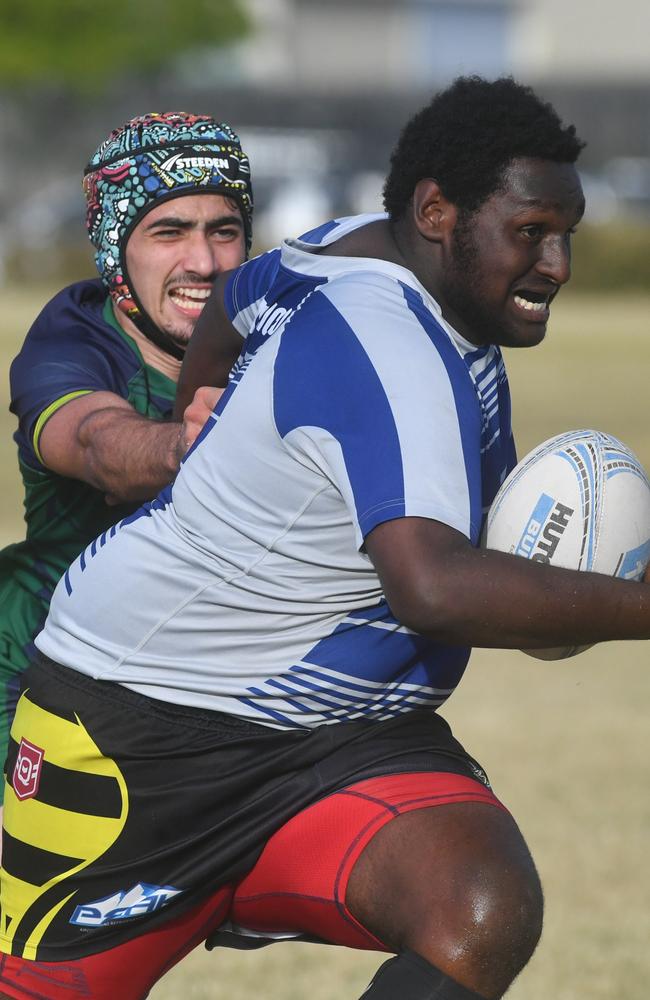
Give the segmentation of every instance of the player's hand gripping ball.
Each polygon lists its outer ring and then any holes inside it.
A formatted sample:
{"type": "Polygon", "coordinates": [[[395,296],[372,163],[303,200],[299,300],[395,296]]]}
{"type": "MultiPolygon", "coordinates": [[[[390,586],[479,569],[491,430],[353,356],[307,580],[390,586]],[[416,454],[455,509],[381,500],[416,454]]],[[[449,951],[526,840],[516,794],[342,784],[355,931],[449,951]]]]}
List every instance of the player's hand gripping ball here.
{"type": "MultiPolygon", "coordinates": [[[[591,571],[631,580],[642,580],[650,559],[650,484],[647,474],[633,453],[616,438],[598,431],[579,430],[561,434],[539,445],[518,464],[501,487],[489,511],[483,541],[485,547],[515,554],[528,559],[576,570],[591,571]]],[[[539,659],[561,659],[585,650],[588,645],[523,651],[539,659]]]]}

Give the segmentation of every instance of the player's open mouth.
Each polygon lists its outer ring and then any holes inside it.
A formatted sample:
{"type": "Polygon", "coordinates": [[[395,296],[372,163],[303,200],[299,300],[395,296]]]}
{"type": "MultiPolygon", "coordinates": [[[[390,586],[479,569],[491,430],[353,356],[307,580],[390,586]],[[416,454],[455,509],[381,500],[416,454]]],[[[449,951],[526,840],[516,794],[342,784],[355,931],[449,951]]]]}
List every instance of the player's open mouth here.
{"type": "Polygon", "coordinates": [[[514,302],[518,310],[526,313],[527,317],[532,320],[547,320],[549,316],[550,311],[549,307],[552,296],[536,292],[522,290],[513,294],[514,302]]]}
{"type": "Polygon", "coordinates": [[[195,315],[201,312],[211,292],[211,288],[201,288],[185,286],[178,286],[170,290],[169,296],[175,306],[185,312],[195,315]]]}

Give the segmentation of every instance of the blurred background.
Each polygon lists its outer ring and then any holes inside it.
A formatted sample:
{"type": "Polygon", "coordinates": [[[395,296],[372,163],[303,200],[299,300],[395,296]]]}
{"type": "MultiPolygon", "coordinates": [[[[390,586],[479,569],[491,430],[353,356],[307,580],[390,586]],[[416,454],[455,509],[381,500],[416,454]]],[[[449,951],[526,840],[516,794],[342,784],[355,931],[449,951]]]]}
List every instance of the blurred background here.
{"type": "MultiPolygon", "coordinates": [[[[112,128],[146,111],[181,110],[210,113],[234,125],[251,157],[256,198],[255,249],[260,250],[332,216],[381,208],[381,187],[391,149],[405,120],[458,73],[510,74],[533,86],[588,143],[579,163],[588,201],[587,216],[574,240],[574,279],[555,303],[547,341],[533,352],[508,352],[514,420],[520,454],[559,431],[590,426],[618,435],[650,469],[650,426],[646,405],[650,367],[650,4],[643,0],[333,0],[111,0],[110,6],[75,0],[0,0],[0,362],[4,372],[0,397],[0,545],[22,537],[22,504],[8,404],[8,368],[31,322],[47,299],[65,283],[95,273],[83,223],[82,170],[91,153],[112,128]]],[[[537,861],[548,898],[543,943],[507,997],[521,1000],[647,1000],[650,975],[650,881],[647,864],[650,817],[650,660],[647,642],[600,645],[571,660],[543,664],[515,651],[476,651],[461,688],[444,709],[458,736],[487,769],[497,792],[514,811],[537,861]]],[[[197,951],[151,992],[157,1000],[304,1000],[353,1000],[360,995],[380,957],[318,946],[285,944],[252,954],[197,951]]]]}
{"type": "Polygon", "coordinates": [[[533,85],[589,143],[580,161],[588,197],[588,222],[600,230],[591,234],[589,265],[578,270],[575,285],[626,287],[648,281],[647,237],[650,211],[650,6],[642,0],[620,0],[615,5],[595,0],[182,0],[113,0],[109,8],[79,0],[0,0],[0,276],[4,282],[67,278],[91,260],[84,233],[80,176],[89,156],[110,130],[134,115],[157,109],[207,112],[234,125],[252,159],[256,201],[256,247],[262,249],[325,218],[378,208],[389,155],[403,122],[435,92],[458,73],[511,74],[533,85]],[[601,259],[603,240],[617,242],[617,252],[605,268],[601,259]],[[643,261],[636,249],[621,259],[624,244],[646,248],[643,261]],[[621,224],[628,226],[627,240],[621,239],[621,224]]]}

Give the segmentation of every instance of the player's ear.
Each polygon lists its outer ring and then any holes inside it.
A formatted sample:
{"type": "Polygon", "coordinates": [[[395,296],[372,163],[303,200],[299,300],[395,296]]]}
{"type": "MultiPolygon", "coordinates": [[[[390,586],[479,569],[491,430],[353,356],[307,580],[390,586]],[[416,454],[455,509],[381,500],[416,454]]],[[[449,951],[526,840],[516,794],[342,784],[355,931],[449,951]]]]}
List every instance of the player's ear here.
{"type": "Polygon", "coordinates": [[[437,181],[431,178],[426,178],[419,181],[416,185],[413,196],[413,221],[419,233],[427,240],[431,242],[440,242],[449,236],[455,225],[457,217],[456,206],[445,197],[437,181]]]}

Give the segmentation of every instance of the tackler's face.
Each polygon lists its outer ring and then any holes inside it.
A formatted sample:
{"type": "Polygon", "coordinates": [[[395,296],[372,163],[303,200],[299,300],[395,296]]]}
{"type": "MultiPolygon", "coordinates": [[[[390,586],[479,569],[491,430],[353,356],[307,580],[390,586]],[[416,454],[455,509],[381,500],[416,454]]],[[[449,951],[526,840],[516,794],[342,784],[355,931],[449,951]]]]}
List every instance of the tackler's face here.
{"type": "Polygon", "coordinates": [[[147,213],[134,229],[126,245],[126,266],[130,286],[139,304],[157,327],[168,335],[180,346],[186,345],[210,293],[215,278],[221,272],[238,266],[245,260],[245,230],[240,210],[233,201],[221,195],[206,193],[179,197],[164,202],[147,213]]]}
{"type": "Polygon", "coordinates": [[[515,347],[535,346],[544,338],[552,302],[561,287],[570,278],[571,237],[584,212],[584,198],[578,174],[573,164],[522,158],[513,160],[505,172],[501,188],[493,194],[472,214],[460,213],[445,249],[441,293],[443,312],[454,326],[471,342],[480,345],[492,343],[515,347]]]}

